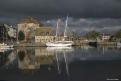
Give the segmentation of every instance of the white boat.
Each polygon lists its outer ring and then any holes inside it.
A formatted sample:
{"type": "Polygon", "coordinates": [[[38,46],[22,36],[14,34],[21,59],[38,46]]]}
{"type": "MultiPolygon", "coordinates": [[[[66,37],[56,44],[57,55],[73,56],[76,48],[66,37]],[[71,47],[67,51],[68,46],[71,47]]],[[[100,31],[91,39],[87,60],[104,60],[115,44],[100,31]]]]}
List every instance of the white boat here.
{"type": "Polygon", "coordinates": [[[121,42],[117,42],[117,47],[121,47],[121,42]]]}
{"type": "MultiPolygon", "coordinates": [[[[67,34],[67,26],[68,16],[67,16],[65,29],[64,34],[64,38],[62,41],[54,40],[56,41],[48,42],[47,41],[46,46],[53,47],[65,47],[72,46],[73,45],[73,41],[69,41],[65,40],[66,36],[67,38],[66,32],[67,34]]],[[[59,21],[57,21],[56,36],[57,39],[58,36],[58,25],[59,21]]]]}
{"type": "Polygon", "coordinates": [[[57,41],[53,42],[50,42],[46,43],[46,45],[52,47],[50,46],[55,47],[57,46],[58,47],[63,47],[72,46],[73,42],[71,41],[57,41]]]}
{"type": "Polygon", "coordinates": [[[4,43],[3,43],[1,44],[0,45],[0,49],[13,49],[13,45],[8,45],[4,43]]]}

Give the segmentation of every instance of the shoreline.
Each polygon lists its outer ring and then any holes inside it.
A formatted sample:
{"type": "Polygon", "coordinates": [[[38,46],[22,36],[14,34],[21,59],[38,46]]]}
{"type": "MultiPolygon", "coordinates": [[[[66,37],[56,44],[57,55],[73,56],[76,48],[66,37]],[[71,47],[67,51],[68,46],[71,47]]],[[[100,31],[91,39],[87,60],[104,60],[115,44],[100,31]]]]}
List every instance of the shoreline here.
{"type": "MultiPolygon", "coordinates": [[[[14,44],[14,47],[47,47],[45,44],[41,43],[22,43],[18,44],[14,44]]],[[[95,45],[100,46],[117,46],[116,42],[97,42],[97,44],[95,45]]],[[[76,43],[72,46],[81,46],[90,45],[88,43],[76,43]]]]}

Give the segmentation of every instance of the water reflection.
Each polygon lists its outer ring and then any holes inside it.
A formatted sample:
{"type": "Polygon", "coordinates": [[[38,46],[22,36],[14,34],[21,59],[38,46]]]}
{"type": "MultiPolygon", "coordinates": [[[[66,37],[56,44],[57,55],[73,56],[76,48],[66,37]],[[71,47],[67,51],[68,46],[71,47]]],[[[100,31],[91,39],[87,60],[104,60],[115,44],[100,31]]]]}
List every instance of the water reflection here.
{"type": "Polygon", "coordinates": [[[75,81],[73,80],[82,81],[88,81],[87,78],[88,75],[88,78],[94,81],[104,81],[104,78],[106,78],[110,77],[114,75],[117,77],[118,72],[119,73],[121,66],[120,64],[121,60],[121,48],[113,47],[106,47],[98,46],[97,48],[88,46],[81,46],[79,47],[68,47],[64,48],[46,47],[22,47],[16,48],[13,50],[0,50],[0,77],[1,75],[0,79],[5,79],[6,81],[6,77],[10,79],[13,81],[13,77],[15,78],[16,77],[20,79],[20,81],[32,81],[33,78],[37,80],[48,81],[75,81]],[[23,74],[26,73],[27,71],[27,74],[23,74]],[[94,77],[96,76],[97,78],[94,77]]]}
{"type": "MultiPolygon", "coordinates": [[[[18,58],[18,68],[22,70],[27,70],[27,69],[31,70],[34,69],[32,70],[37,69],[41,69],[41,66],[45,65],[54,65],[55,68],[57,65],[57,70],[59,74],[61,74],[61,70],[60,65],[64,58],[64,62],[66,66],[65,67],[67,75],[69,75],[68,62],[67,58],[67,54],[68,54],[74,51],[75,50],[71,47],[65,47],[61,48],[57,47],[59,48],[51,47],[46,47],[48,48],[41,47],[43,48],[21,48],[17,50],[18,58]]],[[[48,70],[50,70],[52,69],[48,66],[48,70]]]]}
{"type": "Polygon", "coordinates": [[[64,47],[66,48],[58,47],[39,47],[33,48],[35,47],[18,48],[13,50],[0,50],[0,64],[3,65],[9,65],[9,64],[14,62],[17,58],[18,62],[18,67],[21,69],[39,69],[41,65],[49,65],[47,64],[51,65],[57,63],[58,67],[58,71],[60,67],[59,63],[64,62],[67,64],[77,60],[83,60],[81,61],[88,60],[110,60],[121,59],[121,53],[120,55],[121,50],[120,48],[112,47],[100,47],[96,48],[88,46],[82,46],[80,47],[64,47]]]}
{"type": "Polygon", "coordinates": [[[87,46],[83,46],[79,47],[46,47],[25,47],[17,48],[13,50],[0,50],[0,68],[19,68],[21,70],[39,70],[43,67],[47,67],[48,72],[49,71],[53,69],[52,68],[56,69],[56,71],[58,74],[62,74],[63,72],[64,71],[69,77],[70,73],[70,64],[74,62],[91,61],[96,61],[101,60],[99,61],[116,60],[121,60],[121,50],[120,48],[112,47],[96,47],[98,48],[87,46]]]}
{"type": "Polygon", "coordinates": [[[6,65],[6,66],[13,62],[13,59],[14,61],[16,57],[14,51],[12,50],[4,49],[0,49],[0,67],[4,66],[2,65],[6,65]]]}
{"type": "Polygon", "coordinates": [[[96,48],[88,46],[82,46],[80,47],[64,47],[66,48],[58,47],[45,47],[31,48],[29,47],[25,48],[21,48],[17,49],[18,59],[18,68],[22,70],[33,70],[38,69],[38,70],[42,68],[44,66],[46,66],[48,71],[49,71],[53,68],[55,69],[57,73],[61,75],[61,74],[66,73],[67,76],[70,76],[70,67],[69,67],[71,63],[75,62],[84,61],[92,61],[96,60],[94,61],[102,60],[100,61],[111,60],[121,60],[121,53],[120,55],[121,50],[116,48],[108,47],[100,47],[96,48]]]}
{"type": "Polygon", "coordinates": [[[23,49],[19,49],[18,52],[18,59],[19,57],[18,61],[18,65],[19,69],[39,69],[40,67],[40,65],[46,64],[50,64],[54,61],[52,60],[53,58],[53,54],[48,52],[48,51],[45,50],[47,49],[39,48],[35,48],[37,49],[31,48],[21,48],[23,49]]]}
{"type": "Polygon", "coordinates": [[[56,58],[57,66],[59,75],[60,73],[61,75],[61,72],[59,60],[59,57],[60,53],[62,57],[63,55],[64,60],[66,67],[65,65],[67,75],[69,76],[69,72],[68,61],[67,54],[71,53],[75,50],[71,47],[47,47],[47,50],[54,53],[56,58]]]}

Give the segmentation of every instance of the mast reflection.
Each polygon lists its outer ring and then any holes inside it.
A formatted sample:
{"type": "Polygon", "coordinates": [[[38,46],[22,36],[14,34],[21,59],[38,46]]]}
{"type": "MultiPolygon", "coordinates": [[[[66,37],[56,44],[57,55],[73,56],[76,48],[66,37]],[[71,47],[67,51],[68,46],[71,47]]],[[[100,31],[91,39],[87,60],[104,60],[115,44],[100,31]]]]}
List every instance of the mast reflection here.
{"type": "Polygon", "coordinates": [[[69,53],[74,51],[75,50],[71,47],[63,47],[65,48],[59,47],[51,47],[43,48],[45,47],[42,47],[38,48],[26,48],[18,49],[17,53],[18,55],[18,68],[22,70],[29,70],[42,69],[40,68],[46,65],[48,68],[48,70],[51,70],[51,65],[55,66],[54,65],[55,61],[56,62],[58,74],[61,74],[61,64],[59,63],[64,62],[65,64],[66,73],[69,77],[69,72],[68,61],[68,57],[69,53]]]}
{"type": "Polygon", "coordinates": [[[57,66],[58,70],[58,73],[61,74],[61,70],[60,66],[61,68],[59,61],[59,54],[62,54],[65,62],[66,73],[68,77],[69,76],[69,72],[68,61],[68,56],[67,56],[69,52],[73,52],[75,50],[71,47],[47,47],[47,50],[54,53],[56,57],[57,66]]]}

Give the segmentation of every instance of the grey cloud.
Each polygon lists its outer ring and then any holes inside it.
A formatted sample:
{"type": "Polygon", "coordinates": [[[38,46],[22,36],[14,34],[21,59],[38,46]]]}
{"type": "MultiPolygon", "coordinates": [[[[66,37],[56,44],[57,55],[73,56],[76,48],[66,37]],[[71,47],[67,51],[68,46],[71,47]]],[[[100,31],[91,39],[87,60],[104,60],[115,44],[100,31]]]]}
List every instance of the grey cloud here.
{"type": "Polygon", "coordinates": [[[4,12],[1,14],[0,15],[1,15],[5,13],[7,15],[11,14],[12,16],[12,14],[27,15],[36,15],[34,16],[39,15],[64,15],[69,14],[74,16],[87,17],[121,17],[121,2],[117,0],[1,0],[0,3],[0,12],[4,12]]]}
{"type": "MultiPolygon", "coordinates": [[[[121,17],[120,19],[110,18],[102,18],[104,19],[100,18],[102,19],[98,18],[100,19],[90,18],[77,18],[69,17],[68,24],[68,25],[71,30],[72,31],[80,33],[90,32],[89,31],[95,30],[99,32],[113,32],[111,33],[118,31],[120,28],[121,30],[121,17]]],[[[57,19],[53,19],[51,20],[43,21],[43,22],[45,25],[48,24],[52,26],[55,31],[57,19]]],[[[62,30],[65,24],[65,20],[62,19],[60,27],[62,30]]]]}
{"type": "Polygon", "coordinates": [[[15,24],[21,18],[28,15],[33,17],[36,18],[41,21],[45,24],[47,25],[48,24],[54,27],[56,27],[56,21],[58,17],[58,16],[62,18],[61,26],[64,26],[65,22],[64,23],[65,18],[64,18],[68,13],[70,17],[69,18],[69,28],[70,26],[73,30],[74,31],[82,32],[87,31],[94,28],[99,31],[103,31],[111,29],[110,30],[110,31],[115,30],[115,31],[119,29],[121,25],[121,0],[0,0],[0,22],[9,22],[15,24]]]}

